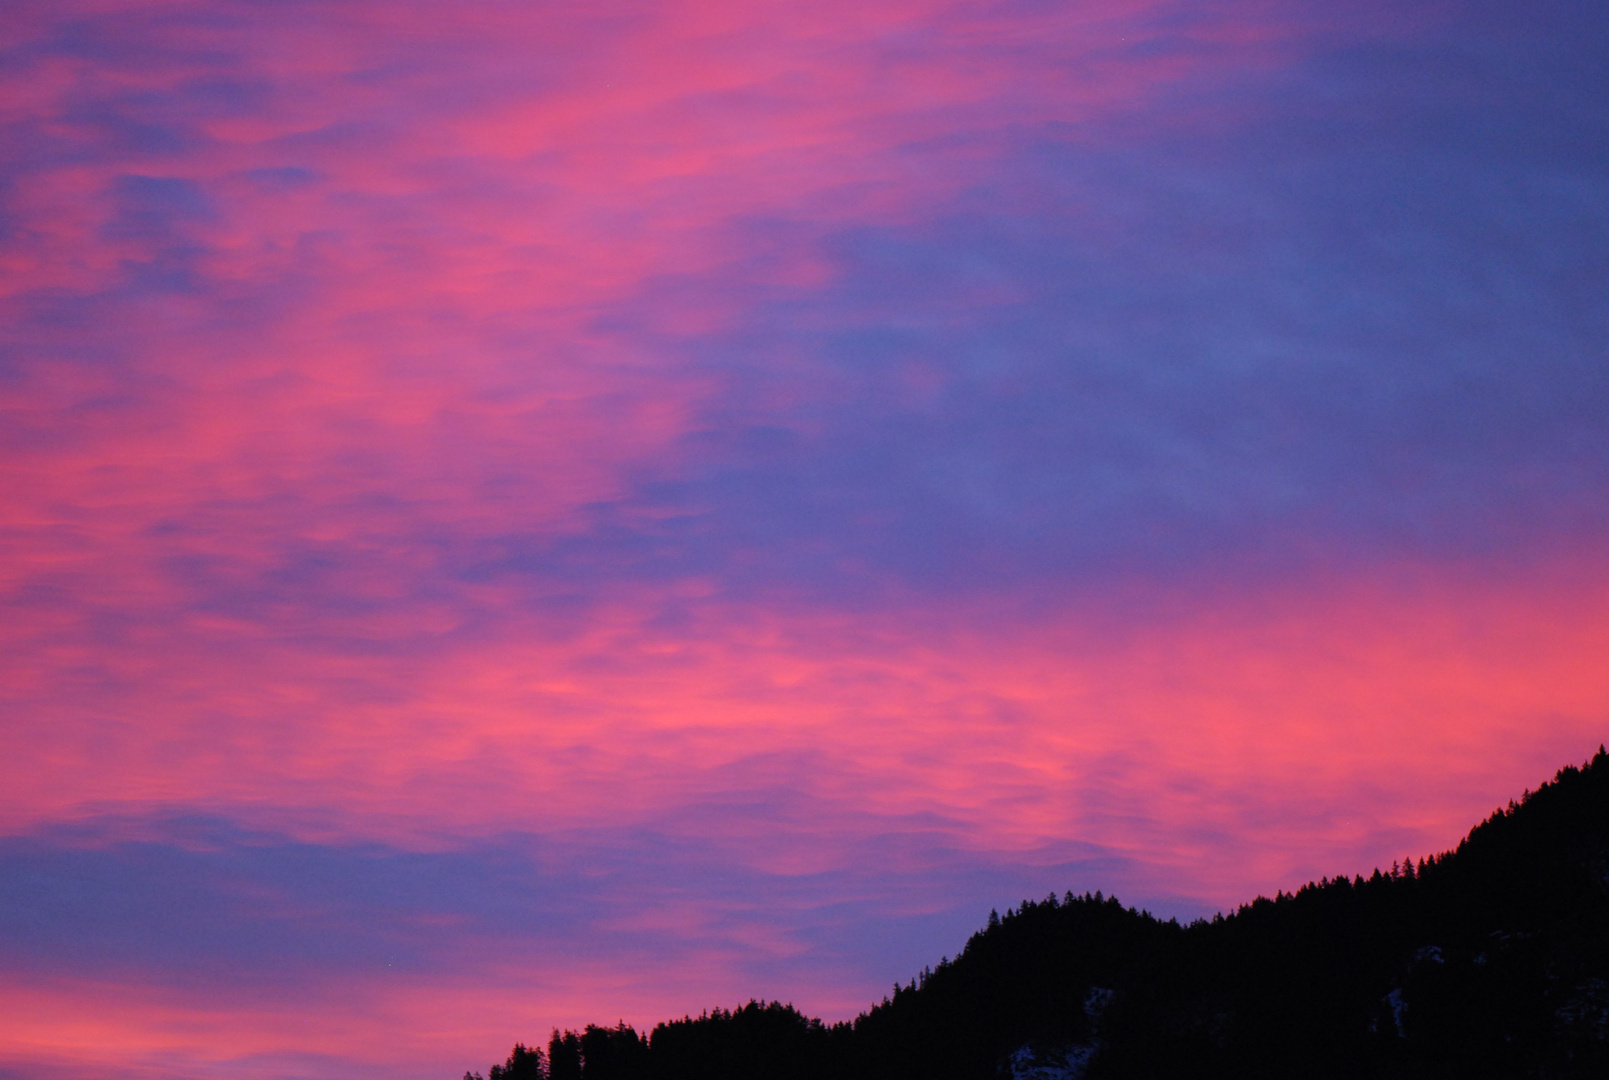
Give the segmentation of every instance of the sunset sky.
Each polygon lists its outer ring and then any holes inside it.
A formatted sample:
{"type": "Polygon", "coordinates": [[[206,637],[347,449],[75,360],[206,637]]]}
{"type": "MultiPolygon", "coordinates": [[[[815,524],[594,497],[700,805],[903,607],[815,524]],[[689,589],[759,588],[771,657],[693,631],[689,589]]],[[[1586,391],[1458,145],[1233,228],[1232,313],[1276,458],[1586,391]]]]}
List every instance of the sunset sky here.
{"type": "Polygon", "coordinates": [[[1279,889],[1449,847],[1478,819],[1609,740],[1609,7],[1600,0],[1162,0],[635,0],[9,0],[0,7],[0,1077],[4,1080],[451,1080],[565,1024],[654,1021],[761,996],[843,1020],[963,943],[993,909],[1071,888],[1191,919],[1279,889]]]}

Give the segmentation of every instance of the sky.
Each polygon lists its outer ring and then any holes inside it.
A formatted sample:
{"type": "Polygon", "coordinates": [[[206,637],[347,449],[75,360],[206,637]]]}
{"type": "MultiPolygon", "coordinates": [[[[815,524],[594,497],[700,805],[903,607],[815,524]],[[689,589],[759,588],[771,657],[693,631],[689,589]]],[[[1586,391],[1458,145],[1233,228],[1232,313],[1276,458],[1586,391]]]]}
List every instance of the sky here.
{"type": "Polygon", "coordinates": [[[1099,889],[1166,916],[1197,918],[1278,889],[1448,848],[1476,821],[1609,737],[1609,9],[1594,1],[1163,0],[658,0],[10,0],[0,11],[0,1079],[449,1080],[561,1025],[655,1021],[760,997],[847,1019],[1022,898],[1099,889]]]}

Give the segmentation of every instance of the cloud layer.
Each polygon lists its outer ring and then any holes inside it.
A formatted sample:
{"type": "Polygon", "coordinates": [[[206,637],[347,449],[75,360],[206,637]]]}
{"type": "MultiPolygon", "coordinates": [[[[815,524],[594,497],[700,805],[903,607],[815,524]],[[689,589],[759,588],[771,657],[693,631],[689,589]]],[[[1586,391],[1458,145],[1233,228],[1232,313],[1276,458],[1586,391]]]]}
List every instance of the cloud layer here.
{"type": "Polygon", "coordinates": [[[1051,890],[1099,888],[1180,916],[1450,843],[1477,817],[1605,738],[1609,496],[1609,24],[1593,5],[1393,4],[968,3],[575,5],[155,2],[12,4],[0,67],[0,739],[0,1070],[29,1075],[263,1076],[454,1075],[560,1023],[653,1019],[762,994],[841,1018],[961,942],[990,909],[1051,890]]]}

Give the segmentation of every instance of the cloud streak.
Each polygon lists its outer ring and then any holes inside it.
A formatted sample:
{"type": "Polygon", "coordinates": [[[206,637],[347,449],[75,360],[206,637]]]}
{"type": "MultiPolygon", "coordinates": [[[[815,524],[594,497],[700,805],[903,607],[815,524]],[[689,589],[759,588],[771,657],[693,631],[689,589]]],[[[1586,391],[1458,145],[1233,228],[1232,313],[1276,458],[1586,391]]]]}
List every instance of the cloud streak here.
{"type": "Polygon", "coordinates": [[[1603,740],[1609,408],[1605,26],[1584,4],[1542,4],[1518,27],[1495,5],[1235,4],[1211,14],[1164,2],[779,6],[171,2],[22,4],[6,15],[0,150],[0,864],[5,867],[0,1065],[21,1076],[91,1074],[117,1060],[155,1076],[449,1075],[552,1023],[657,1018],[759,993],[842,1017],[959,942],[988,909],[1051,890],[1101,888],[1179,915],[1450,843],[1477,816],[1603,740]]]}

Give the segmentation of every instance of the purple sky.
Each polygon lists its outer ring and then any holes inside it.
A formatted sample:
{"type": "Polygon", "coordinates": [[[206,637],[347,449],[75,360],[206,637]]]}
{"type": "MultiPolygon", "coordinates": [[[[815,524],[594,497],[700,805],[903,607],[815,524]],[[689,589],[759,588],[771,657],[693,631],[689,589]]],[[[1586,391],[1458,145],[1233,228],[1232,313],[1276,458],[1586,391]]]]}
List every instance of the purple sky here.
{"type": "Polygon", "coordinates": [[[762,995],[840,1020],[960,944],[991,910],[1052,891],[1098,889],[1180,917],[1452,844],[1480,816],[1609,738],[1609,12],[1601,3],[1004,2],[582,4],[11,0],[0,14],[0,1078],[452,1078],[562,1024],[655,1020],[762,995]]]}

